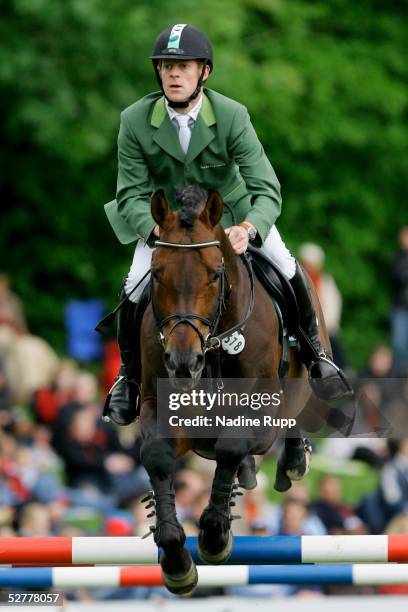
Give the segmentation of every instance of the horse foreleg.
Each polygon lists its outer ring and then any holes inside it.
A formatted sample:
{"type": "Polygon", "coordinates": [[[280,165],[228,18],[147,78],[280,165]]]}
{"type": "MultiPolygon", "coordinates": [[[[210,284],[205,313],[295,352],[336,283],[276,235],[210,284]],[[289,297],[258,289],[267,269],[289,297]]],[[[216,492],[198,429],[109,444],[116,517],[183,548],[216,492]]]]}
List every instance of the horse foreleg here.
{"type": "Polygon", "coordinates": [[[246,490],[251,490],[257,487],[257,482],[257,466],[253,455],[247,455],[241,462],[238,469],[237,474],[238,484],[246,490]]]}
{"type": "Polygon", "coordinates": [[[163,573],[164,582],[169,591],[176,594],[185,594],[191,592],[197,584],[198,577],[195,565],[189,552],[184,548],[185,538],[185,533],[176,516],[174,481],[176,455],[174,441],[156,437],[156,426],[155,418],[146,419],[142,420],[142,430],[144,439],[141,448],[141,461],[149,475],[154,495],[156,518],[156,524],[154,528],[154,539],[157,546],[163,550],[160,560],[163,573]]]}
{"type": "Polygon", "coordinates": [[[234,494],[233,484],[239,467],[250,452],[250,445],[248,440],[219,438],[214,447],[217,467],[215,471],[209,503],[200,517],[198,544],[199,555],[205,562],[213,564],[221,564],[228,559],[232,551],[232,539],[231,522],[232,518],[230,510],[231,499],[234,494]]]}
{"type": "Polygon", "coordinates": [[[312,452],[312,448],[309,441],[302,436],[301,427],[302,421],[299,416],[302,412],[311,395],[304,368],[299,368],[297,356],[292,351],[291,356],[291,363],[289,374],[292,378],[288,378],[284,396],[284,400],[281,405],[281,416],[288,418],[297,418],[297,423],[296,427],[291,429],[290,436],[286,437],[284,441],[284,445],[279,455],[276,470],[276,475],[274,487],[278,492],[286,492],[292,485],[292,481],[298,481],[305,477],[309,471],[311,462],[312,452]]]}

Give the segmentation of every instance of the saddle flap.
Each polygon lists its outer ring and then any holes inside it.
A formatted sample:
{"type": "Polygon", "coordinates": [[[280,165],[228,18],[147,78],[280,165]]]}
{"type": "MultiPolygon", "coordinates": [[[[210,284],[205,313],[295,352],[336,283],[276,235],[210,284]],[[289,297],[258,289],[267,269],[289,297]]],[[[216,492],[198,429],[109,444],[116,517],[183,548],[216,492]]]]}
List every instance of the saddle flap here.
{"type": "Polygon", "coordinates": [[[289,335],[296,334],[299,324],[299,313],[298,306],[294,292],[288,280],[269,258],[259,249],[249,244],[248,251],[251,256],[253,269],[257,278],[267,292],[269,296],[276,301],[280,309],[289,335]]]}

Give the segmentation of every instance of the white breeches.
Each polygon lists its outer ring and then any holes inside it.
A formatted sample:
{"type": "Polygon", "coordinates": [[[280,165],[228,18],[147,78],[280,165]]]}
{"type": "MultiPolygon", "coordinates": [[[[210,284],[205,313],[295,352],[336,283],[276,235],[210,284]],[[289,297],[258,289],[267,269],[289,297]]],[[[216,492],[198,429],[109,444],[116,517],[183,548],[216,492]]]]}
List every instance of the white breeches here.
{"type": "MultiPolygon", "coordinates": [[[[285,245],[276,227],[277,226],[273,226],[260,250],[275,264],[289,280],[295,275],[295,259],[285,245]]],[[[132,290],[137,284],[150,267],[153,250],[142,241],[140,239],[136,247],[131,267],[125,283],[125,291],[128,296],[132,290]]],[[[143,290],[149,279],[148,276],[138,288],[130,295],[129,299],[133,302],[137,302],[143,290]]]]}

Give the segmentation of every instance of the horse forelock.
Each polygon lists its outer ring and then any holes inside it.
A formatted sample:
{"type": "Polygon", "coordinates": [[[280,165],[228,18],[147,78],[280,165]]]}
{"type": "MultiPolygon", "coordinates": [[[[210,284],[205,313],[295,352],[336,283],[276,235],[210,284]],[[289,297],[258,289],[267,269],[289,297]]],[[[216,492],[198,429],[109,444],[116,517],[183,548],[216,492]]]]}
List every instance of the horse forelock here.
{"type": "Polygon", "coordinates": [[[205,208],[208,196],[208,192],[204,189],[197,185],[193,185],[181,189],[177,189],[175,195],[175,202],[180,206],[177,216],[180,227],[189,228],[193,227],[195,221],[205,208]]]}

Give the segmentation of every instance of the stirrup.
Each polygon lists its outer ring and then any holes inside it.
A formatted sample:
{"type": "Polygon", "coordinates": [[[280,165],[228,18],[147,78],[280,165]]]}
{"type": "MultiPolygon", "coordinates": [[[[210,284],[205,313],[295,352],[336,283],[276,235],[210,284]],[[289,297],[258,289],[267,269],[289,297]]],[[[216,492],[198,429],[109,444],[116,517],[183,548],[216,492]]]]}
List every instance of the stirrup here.
{"type": "Polygon", "coordinates": [[[328,401],[333,401],[353,397],[354,391],[344,373],[323,350],[309,365],[308,369],[309,373],[309,382],[316,396],[320,399],[328,401]]]}
{"type": "MultiPolygon", "coordinates": [[[[138,421],[139,417],[140,407],[140,397],[141,389],[140,384],[133,380],[128,381],[126,375],[118,375],[117,379],[115,380],[106,397],[101,418],[105,422],[110,423],[114,423],[117,425],[123,426],[131,424],[133,422],[138,421]],[[134,412],[134,418],[128,422],[120,423],[111,417],[112,412],[110,409],[110,405],[112,397],[113,392],[119,383],[125,382],[128,385],[136,385],[138,392],[136,396],[134,410],[132,407],[132,417],[134,412]]],[[[120,414],[120,411],[117,412],[120,414]]]]}
{"type": "Polygon", "coordinates": [[[102,416],[102,419],[104,422],[111,423],[112,421],[108,413],[109,409],[109,406],[113,391],[120,382],[126,378],[124,375],[119,375],[109,390],[105,400],[102,416]]]}

